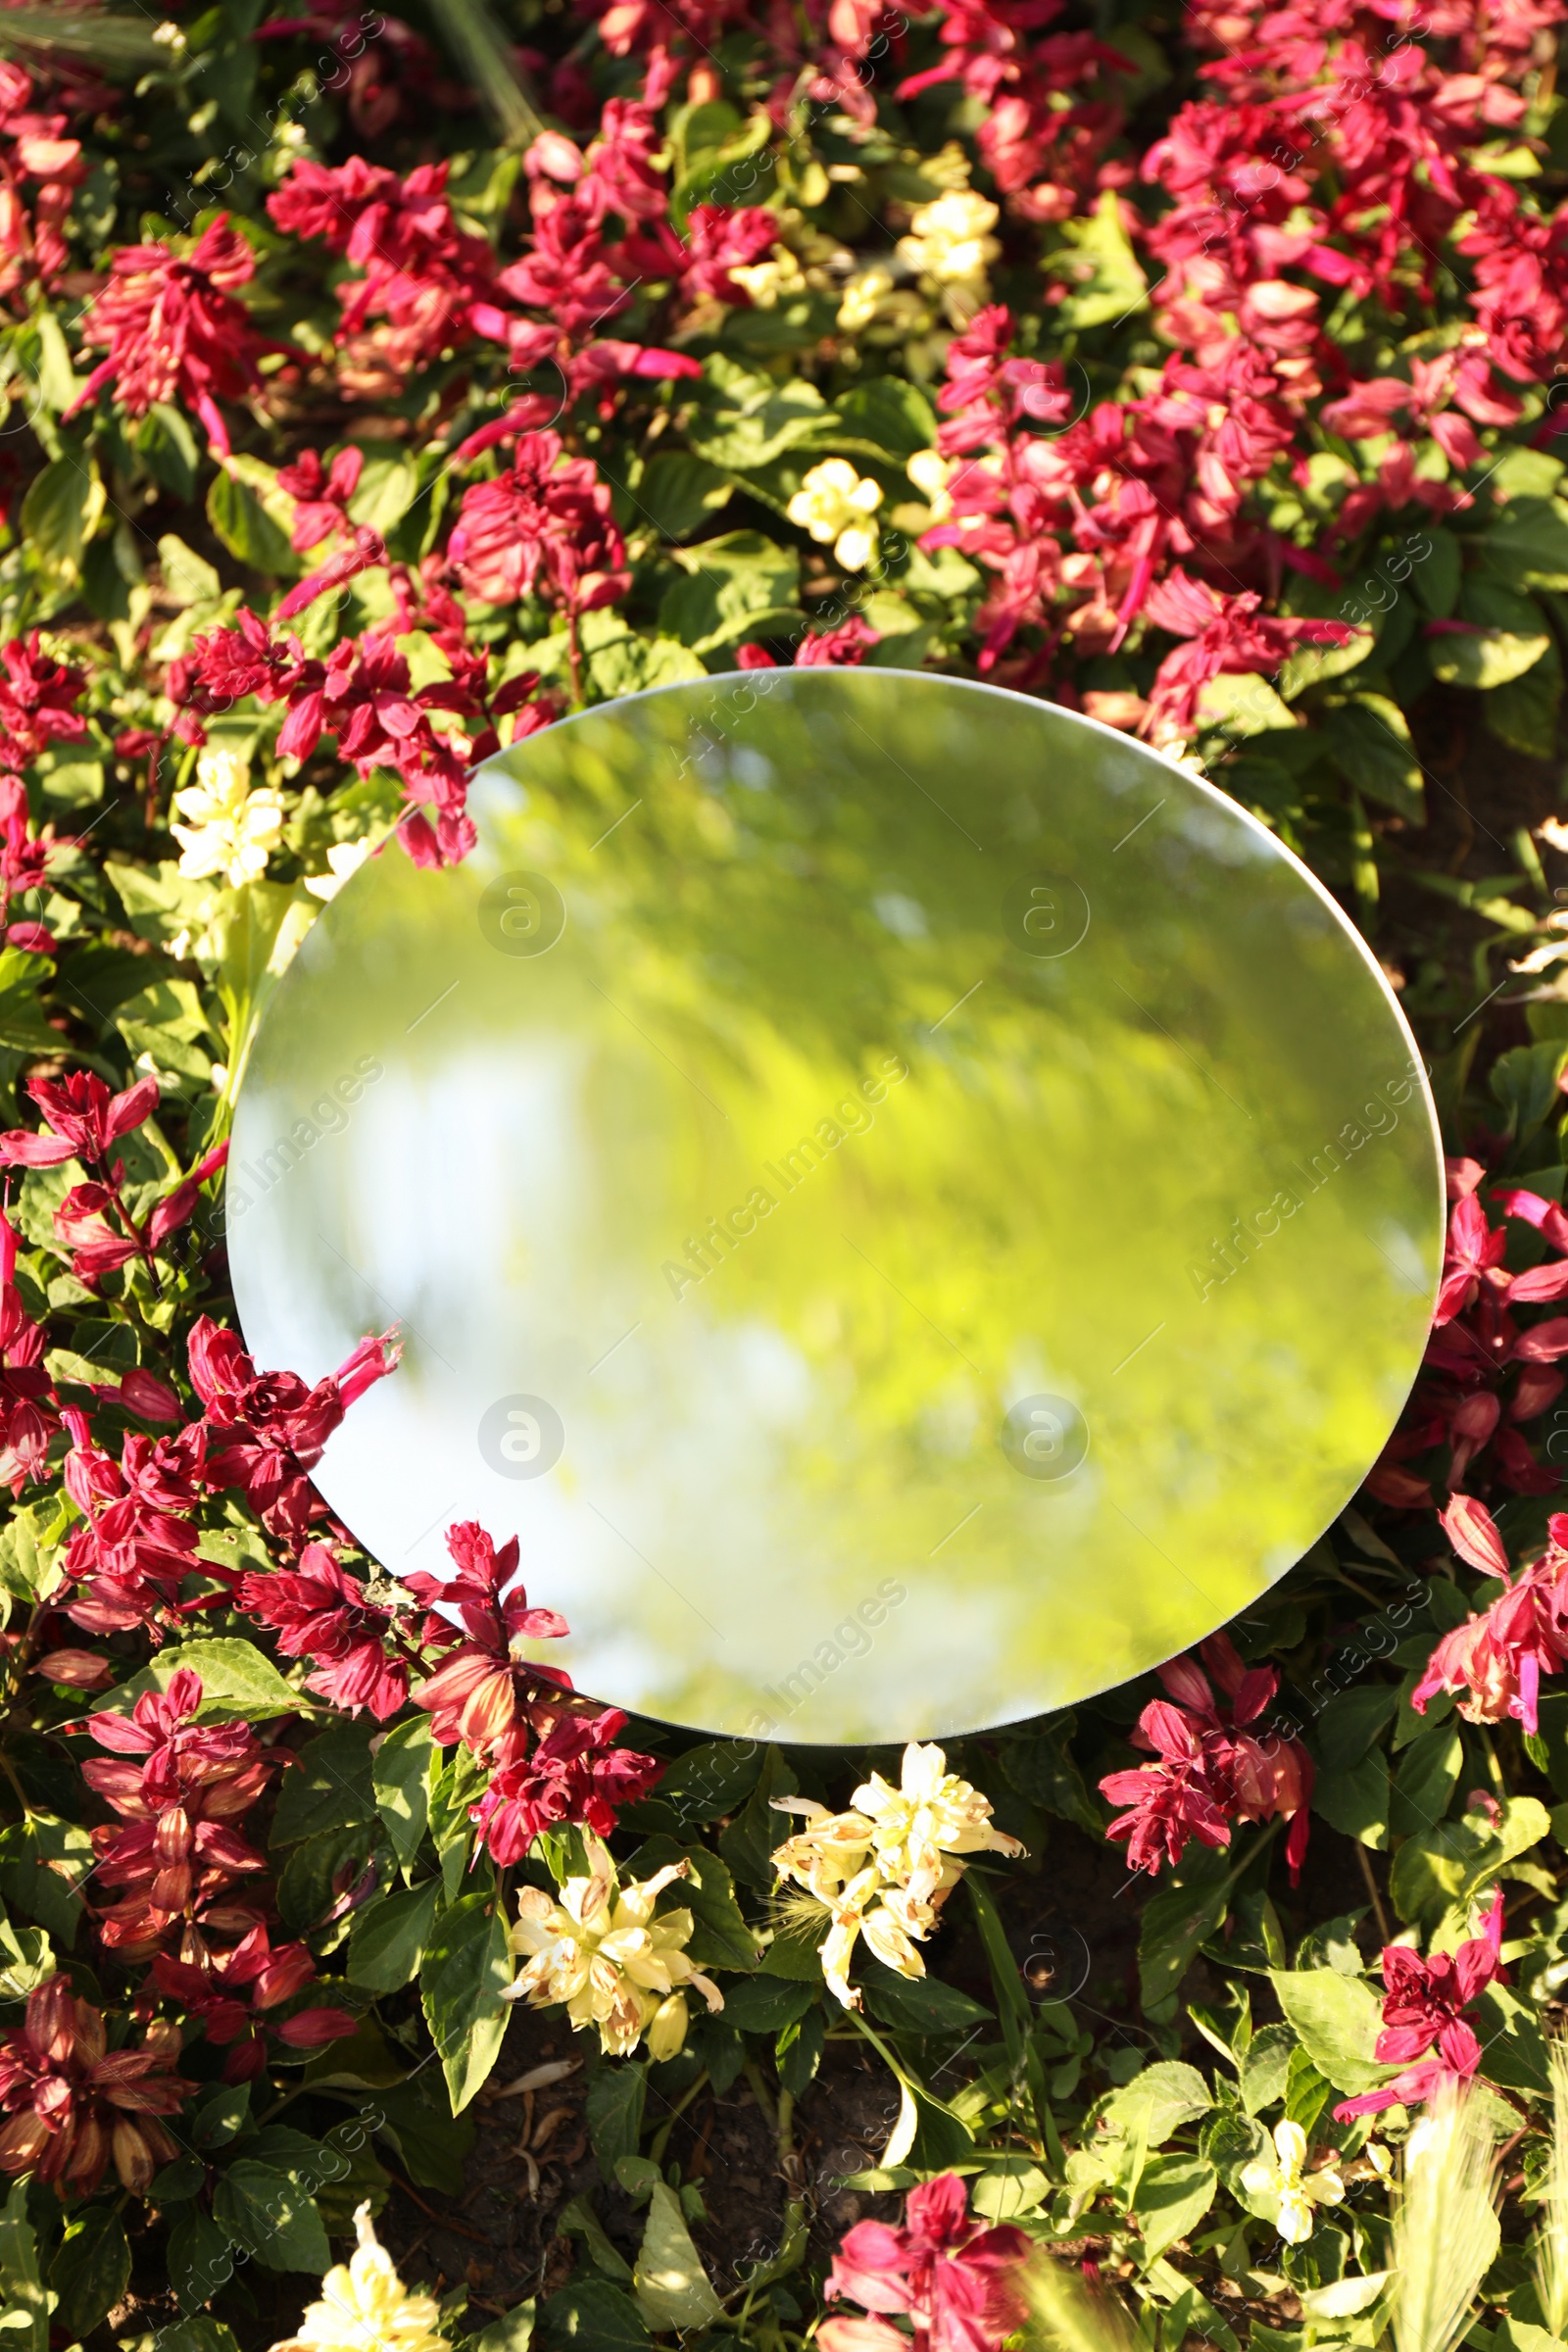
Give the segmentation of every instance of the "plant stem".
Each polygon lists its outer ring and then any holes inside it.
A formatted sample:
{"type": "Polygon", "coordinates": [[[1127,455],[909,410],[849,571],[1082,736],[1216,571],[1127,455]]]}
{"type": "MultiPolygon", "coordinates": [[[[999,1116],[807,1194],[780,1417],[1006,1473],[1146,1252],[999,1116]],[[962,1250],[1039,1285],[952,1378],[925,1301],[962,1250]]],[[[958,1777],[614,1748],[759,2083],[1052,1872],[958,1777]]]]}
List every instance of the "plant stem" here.
{"type": "Polygon", "coordinates": [[[1375,1878],[1367,1848],[1357,1838],[1356,1851],[1383,1945],[1388,1945],[1392,1940],[1392,1930],[1375,1878]]]}

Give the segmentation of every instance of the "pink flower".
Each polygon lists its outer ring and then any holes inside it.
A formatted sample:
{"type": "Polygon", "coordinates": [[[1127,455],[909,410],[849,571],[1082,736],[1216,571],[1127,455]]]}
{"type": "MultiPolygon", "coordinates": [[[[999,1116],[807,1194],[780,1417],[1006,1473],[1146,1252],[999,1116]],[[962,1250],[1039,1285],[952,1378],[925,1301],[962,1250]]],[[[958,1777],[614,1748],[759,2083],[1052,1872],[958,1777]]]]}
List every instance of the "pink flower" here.
{"type": "Polygon", "coordinates": [[[180,2151],[158,2118],[177,2113],[184,2097],[197,2087],[172,2072],[181,2048],[176,2028],[156,2024],[149,2028],[140,2046],[108,2051],[104,2015],[86,2001],[73,1996],[69,1978],[61,1973],[28,1994],[24,2026],[0,2037],[0,2107],[8,2117],[0,2132],[0,2168],[14,2177],[31,2171],[61,2196],[93,2194],[112,2159],[123,2188],[144,2196],[159,2166],[180,2151]]]}
{"type": "Polygon", "coordinates": [[[74,416],[112,382],[119,407],[138,418],[157,403],[180,400],[201,417],[214,452],[222,460],[229,455],[227,429],[216,401],[243,399],[258,383],[257,361],[264,352],[287,349],[259,336],[232,291],[252,278],[256,264],[250,247],[222,215],[208,226],[186,259],[159,241],[120,250],[112,258],[110,281],[90,309],[82,329],[88,342],[109,345],[109,355],[93,371],[70,414],[74,416]]]}
{"type": "Polygon", "coordinates": [[[1478,2074],[1483,2052],[1476,2034],[1463,2015],[1489,1984],[1504,1980],[1499,1957],[1503,1924],[1503,1900],[1500,1887],[1495,1889],[1479,1937],[1461,1943],[1452,1954],[1440,1953],[1425,1962],[1403,1945],[1386,1946],[1381,1957],[1386,1989],[1383,2011],[1384,2028],[1374,2047],[1377,2060],[1405,2070],[1383,2086],[1335,2106],[1336,2119],[1343,2122],[1397,2104],[1408,2106],[1428,2100],[1443,2083],[1468,2082],[1478,2074]]]}
{"type": "Polygon", "coordinates": [[[1441,1638],[1410,1699],[1417,1713],[1424,1713],[1430,1696],[1443,1690],[1462,1692],[1457,1709],[1470,1722],[1520,1721],[1532,1736],[1538,1731],[1540,1676],[1560,1670],[1568,1656],[1568,1516],[1557,1514],[1548,1523],[1550,1543],[1544,1557],[1511,1582],[1506,1554],[1490,1513],[1470,1496],[1454,1495],[1440,1518],[1456,1550],[1473,1565],[1501,1580],[1506,1590],[1486,1611],[1472,1616],[1441,1638]]]}
{"type": "MultiPolygon", "coordinates": [[[[902,2228],[871,2220],[858,2223],[846,2233],[825,2282],[826,2296],[858,2302],[872,2314],[906,2313],[912,2324],[912,2352],[994,2352],[1023,2322],[1028,2311],[1017,2275],[1034,2250],[1030,2238],[1017,2227],[990,2227],[968,2215],[965,2182],[951,2172],[909,2189],[902,2228]]],[[[829,2318],[816,2330],[826,2352],[910,2352],[911,2338],[883,2320],[859,2321],[829,2318]]]]}
{"type": "Polygon", "coordinates": [[[43,651],[37,629],[26,640],[11,639],[0,650],[0,761],[18,767],[34,759],[54,742],[80,740],[86,731],[86,717],[73,707],[87,685],[86,672],[63,664],[43,651]]]}
{"type": "Polygon", "coordinates": [[[294,464],[278,469],[277,485],[296,501],[291,542],[296,551],[312,550],[338,532],[348,528],[347,506],[357,487],[364,463],[364,451],[352,444],[336,453],[328,472],[323,472],[319,453],[308,447],[294,464]]]}

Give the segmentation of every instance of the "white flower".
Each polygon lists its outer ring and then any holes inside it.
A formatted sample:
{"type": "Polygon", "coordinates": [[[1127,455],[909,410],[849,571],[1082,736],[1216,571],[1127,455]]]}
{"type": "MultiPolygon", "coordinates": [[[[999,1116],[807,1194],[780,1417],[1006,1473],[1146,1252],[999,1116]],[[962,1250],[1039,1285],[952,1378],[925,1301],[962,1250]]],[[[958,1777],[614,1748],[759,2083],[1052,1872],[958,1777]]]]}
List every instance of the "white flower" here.
{"type": "Polygon", "coordinates": [[[321,2298],[307,2307],[297,2337],[272,2348],[272,2352],[450,2352],[446,2340],[439,2332],[439,2309],[432,2296],[410,2293],[401,2282],[391,2257],[376,2240],[367,2201],[355,2213],[358,2247],[349,2264],[335,2266],[323,2278],[321,2298]]]}
{"type": "Polygon", "coordinates": [[[178,870],[191,879],[221,872],[236,889],[264,874],[270,854],[281,840],[284,814],[279,795],[270,790],[248,791],[249,764],[233,750],[208,749],[197,761],[197,783],[174,794],[175,808],[194,822],[170,826],[182,851],[178,870]]]}
{"type": "Polygon", "coordinates": [[[789,519],[803,527],[820,544],[833,544],[835,559],[848,569],[864,569],[878,546],[878,527],[870,518],[882,498],[881,486],[874,480],[857,475],[854,466],[843,459],[828,459],[810,469],[786,510],[789,519]]]}
{"type": "Polygon", "coordinates": [[[684,2040],[687,2016],[682,1986],[694,1985],[714,2012],[724,2005],[717,1987],[696,1970],[683,1949],[693,1934],[692,1912],[685,1909],[653,1916],[658,1894],[690,1868],[685,1862],[660,1870],[648,1881],[619,1887],[613,1861],[600,1840],[589,1838],[591,1875],[564,1881],[555,1903],[538,1887],[525,1886],[518,1894],[518,1921],[510,1937],[512,1950],[527,1956],[527,1964],[502,1997],[524,1998],[535,2008],[564,2003],[574,2032],[595,2025],[606,2053],[628,2056],[645,2034],[655,2058],[673,2056],[684,2040]]]}
{"type": "Polygon", "coordinates": [[[150,37],[155,44],[174,49],[183,49],[186,45],[186,34],[180,26],[172,21],[164,21],[153,29],[150,37]]]}
{"type": "Polygon", "coordinates": [[[1307,2144],[1302,2129],[1292,2121],[1280,2121],[1273,2130],[1274,2152],[1252,2160],[1241,2173],[1241,2184],[1250,2195],[1276,2204],[1278,2234],[1290,2244],[1305,2243],[1315,2229],[1317,2205],[1338,2205],[1345,2196],[1344,2181],[1331,2164],[1308,2174],[1304,2172],[1307,2144]]]}
{"type": "Polygon", "coordinates": [[[781,297],[792,297],[807,290],[807,280],[797,257],[786,245],[775,244],[768,259],[753,265],[733,265],[727,272],[731,280],[743,287],[757,308],[771,310],[781,297]]]}
{"type": "Polygon", "coordinates": [[[332,899],[369,855],[370,843],[363,841],[334,843],[326,852],[328,872],[306,878],[305,889],[324,902],[332,899]]]}
{"type": "Polygon", "coordinates": [[[1000,217],[997,206],[970,189],[952,189],[930,204],[917,209],[911,219],[909,233],[898,241],[899,257],[940,292],[950,318],[959,324],[974,315],[988,297],[987,267],[1002,251],[1000,242],[991,232],[1000,217]]]}

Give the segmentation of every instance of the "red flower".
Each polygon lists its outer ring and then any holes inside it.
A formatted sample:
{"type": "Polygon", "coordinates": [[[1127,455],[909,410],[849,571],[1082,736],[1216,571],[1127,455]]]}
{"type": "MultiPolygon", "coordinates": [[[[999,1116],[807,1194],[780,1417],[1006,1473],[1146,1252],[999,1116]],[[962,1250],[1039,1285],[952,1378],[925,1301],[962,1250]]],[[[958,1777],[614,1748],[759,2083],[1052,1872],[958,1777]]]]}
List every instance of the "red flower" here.
{"type": "Polygon", "coordinates": [[[54,741],[78,741],[86,731],[86,717],[73,707],[87,685],[86,673],[56,661],[43,650],[39,632],[35,628],[26,640],[12,639],[0,651],[4,673],[0,680],[0,760],[18,767],[38,757],[54,741]]]}
{"type": "Polygon", "coordinates": [[[30,1080],[26,1090],[44,1116],[52,1133],[12,1130],[0,1135],[0,1166],[53,1167],[77,1156],[86,1162],[105,1160],[111,1145],[142,1123],[159,1104],[158,1080],[150,1076],[115,1096],[95,1073],[72,1072],[64,1081],[30,1080]]]}
{"type": "Polygon", "coordinates": [[[297,1573],[246,1574],[238,1592],[240,1605],[278,1635],[278,1648],[287,1656],[309,1655],[321,1661],[305,1686],[354,1715],[366,1706],[381,1722],[396,1713],[408,1697],[408,1670],[402,1660],[387,1657],[384,1637],[392,1623],[391,1613],[368,1602],[363,1586],[345,1572],[330,1545],[318,1543],[305,1547],[297,1573]]]}
{"type": "Polygon", "coordinates": [[[611,492],[590,459],[564,460],[560,435],[546,431],[525,433],[519,439],[511,471],[465,492],[459,524],[450,541],[449,559],[461,568],[465,589],[492,604],[510,604],[535,591],[574,615],[622,598],[630,587],[623,541],[612,514],[611,492]]]}
{"type": "Polygon", "coordinates": [[[0,2038],[0,2104],[9,2118],[0,2130],[0,2169],[15,2176],[31,2170],[63,2198],[69,2191],[88,2196],[97,2188],[112,2158],[121,2183],[133,2194],[144,2195],[158,2168],[179,2151],[157,2118],[176,2113],[184,2096],[196,2087],[172,2073],[180,2049],[177,2028],[161,2023],[150,2026],[140,2046],[109,2051],[103,2017],[95,2007],[73,1996],[68,1978],[59,1974],[28,1995],[24,2027],[0,2038]]]}
{"type": "Polygon", "coordinates": [[[1549,1544],[1544,1558],[1512,1580],[1499,1534],[1485,1506],[1469,1496],[1455,1494],[1440,1519],[1453,1545],[1469,1563],[1501,1580],[1505,1592],[1483,1613],[1475,1614],[1441,1638],[1411,1697],[1412,1706],[1423,1715],[1429,1698],[1440,1690],[1459,1691],[1458,1712],[1472,1722],[1494,1722],[1514,1717],[1533,1735],[1537,1733],[1540,1678],[1559,1670],[1568,1658],[1568,1515],[1556,1514],[1548,1521],[1549,1544]]]}
{"type": "Polygon", "coordinates": [[[364,451],[352,444],[338,452],[324,475],[318,452],[308,448],[294,464],[278,469],[277,485],[296,501],[290,544],[299,552],[309,551],[348,526],[347,510],[363,469],[364,451]]]}
{"type": "Polygon", "coordinates": [[[271,1532],[295,1542],[326,1511],[306,1478],[350,1405],[377,1380],[394,1370],[401,1349],[392,1332],[362,1341],[336,1372],[311,1387],[292,1372],[259,1373],[236,1335],[201,1316],[188,1341],[189,1372],[217,1444],[204,1473],[211,1485],[241,1487],[271,1532]]]}
{"type": "Polygon", "coordinates": [[[1153,626],[1192,641],[1166,656],[1156,673],[1144,731],[1190,736],[1197,731],[1199,703],[1203,687],[1222,673],[1276,672],[1292,651],[1300,644],[1345,645],[1356,631],[1345,621],[1284,618],[1263,614],[1260,596],[1250,592],[1225,596],[1176,567],[1151,589],[1142,608],[1153,626]]]}
{"type": "Polygon", "coordinates": [[[1232,1703],[1221,1709],[1204,1675],[1191,1658],[1177,1658],[1157,1670],[1176,1704],[1155,1700],[1141,1715],[1133,1743],[1154,1749],[1158,1763],[1109,1774],[1099,1785],[1109,1801],[1130,1807],[1108,1826],[1107,1838],[1128,1840],[1130,1867],[1156,1874],[1162,1861],[1177,1863],[1193,1836],[1213,1848],[1229,1845],[1231,1820],[1263,1821],[1280,1816],[1291,1824],[1285,1847],[1292,1880],[1296,1884],[1308,1839],[1312,1764],[1300,1741],[1271,1734],[1263,1740],[1240,1728],[1257,1720],[1276,1692],[1279,1678],[1273,1668],[1246,1668],[1229,1638],[1221,1633],[1202,1643],[1200,1655],[1232,1703]]]}
{"type": "MultiPolygon", "coordinates": [[[[421,1634],[426,1644],[459,1642],[453,1653],[415,1695],[415,1704],[431,1711],[433,1739],[444,1746],[460,1740],[481,1757],[496,1754],[520,1719],[529,1721],[540,1702],[540,1685],[570,1691],[569,1679],[556,1670],[528,1663],[522,1652],[526,1642],[563,1638],[569,1630],[565,1620],[552,1609],[530,1607],[521,1583],[511,1583],[518,1567],[519,1545],[515,1537],[499,1550],[476,1522],[463,1522],[449,1529],[447,1543],[459,1573],[446,1581],[417,1571],[403,1579],[429,1610],[421,1634]],[[433,1612],[455,1610],[464,1637],[460,1639],[446,1615],[433,1612]]],[[[554,1709],[547,1705],[541,1728],[548,1729],[559,1709],[559,1695],[554,1709]]]]}
{"type": "Polygon", "coordinates": [[[60,1603],[73,1623],[93,1634],[130,1630],[147,1624],[160,1605],[174,1607],[183,1576],[193,1567],[198,1538],[193,1516],[204,1479],[205,1433],[195,1424],[174,1437],[151,1441],[137,1432],[125,1436],[120,1464],[91,1443],[83,1416],[68,1408],[66,1417],[76,1441],[64,1468],[65,1489],[83,1515],[83,1524],[74,1530],[62,1561],[68,1585],[75,1589],[60,1603]]]}
{"type": "Polygon", "coordinates": [[[201,417],[216,456],[226,460],[230,443],[217,398],[241,399],[258,383],[257,360],[265,351],[285,349],[259,336],[232,291],[252,278],[256,265],[250,246],[222,215],[208,226],[186,259],[177,257],[167,243],[155,242],[119,250],[113,256],[110,280],[89,311],[82,329],[88,342],[109,345],[109,355],[93,371],[70,414],[74,416],[113,382],[117,403],[129,416],[142,417],[154,404],[180,399],[201,417]]]}
{"type": "Polygon", "coordinates": [[[487,1790],[469,1814],[481,1831],[477,1850],[487,1847],[496,1862],[504,1867],[522,1858],[539,1833],[569,1823],[582,1824],[604,1838],[612,1833],[618,1808],[641,1798],[657,1784],[664,1768],[660,1759],[611,1744],[627,1720],[623,1713],[610,1708],[594,1715],[564,1715],[538,1742],[531,1754],[510,1754],[494,1771],[487,1790]]]}
{"type": "Polygon", "coordinates": [[[98,1744],[116,1752],[109,1758],[89,1758],[82,1768],[84,1781],[128,1826],[102,1825],[92,1832],[100,1882],[129,1889],[125,1898],[100,1919],[105,1943],[134,1953],[152,1951],[179,1920],[190,1921],[239,1875],[267,1869],[266,1858],[244,1840],[230,1824],[258,1800],[274,1764],[243,1721],[201,1726],[194,1721],[204,1692],[200,1676],[180,1668],[164,1694],[145,1692],[128,1717],[103,1711],[87,1718],[87,1728],[98,1744]]]}
{"type": "Polygon", "coordinates": [[[1503,1980],[1499,1957],[1503,1923],[1503,1900],[1500,1887],[1495,1889],[1479,1937],[1461,1943],[1452,1954],[1440,1953],[1425,1961],[1403,1945],[1386,1946],[1381,1957],[1386,1989],[1383,2011],[1384,2028],[1375,2045],[1375,2056],[1381,2063],[1401,2065],[1405,2070],[1385,2085],[1336,2106],[1336,2119],[1343,2122],[1397,2104],[1408,2106],[1428,2100],[1443,2083],[1470,2082],[1479,2071],[1483,2047],[1463,2015],[1489,1984],[1503,1980]]]}
{"type": "MultiPolygon", "coordinates": [[[[1034,2250],[1031,2239],[1017,2227],[989,2227],[968,2215],[964,2180],[950,2172],[909,2189],[903,2228],[869,2220],[856,2224],[844,2237],[824,2284],[827,2296],[856,2301],[871,2313],[907,2313],[912,2323],[912,2352],[994,2352],[1023,2322],[1028,2311],[1017,2275],[1034,2250]]],[[[860,2321],[831,2318],[820,2324],[816,2334],[827,2352],[910,2352],[911,2339],[884,2320],[860,2321]]]]}

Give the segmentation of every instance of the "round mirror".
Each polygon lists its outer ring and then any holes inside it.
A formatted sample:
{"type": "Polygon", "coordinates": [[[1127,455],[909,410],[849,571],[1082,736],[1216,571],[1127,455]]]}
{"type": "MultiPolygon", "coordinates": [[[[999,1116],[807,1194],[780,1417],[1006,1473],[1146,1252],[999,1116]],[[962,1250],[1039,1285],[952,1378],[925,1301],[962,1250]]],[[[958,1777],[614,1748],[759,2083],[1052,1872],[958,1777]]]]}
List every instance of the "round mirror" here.
{"type": "Polygon", "coordinates": [[[1263,827],[1202,781],[1107,729],[1045,703],[932,675],[866,668],[737,672],[614,702],[526,740],[483,768],[470,798],[480,845],[458,869],[418,871],[395,844],[362,866],[314,925],[265,1015],[239,1100],[226,1201],[233,1282],[246,1343],[260,1363],[320,1377],[368,1330],[402,1324],[404,1364],[352,1410],[317,1474],[330,1505],[391,1574],[444,1568],[447,1524],[467,1517],[520,1543],[527,1590],[572,1628],[540,1650],[599,1698],[712,1733],[839,1743],[942,1737],[1065,1705],[1163,1660],[1238,1614],[1307,1548],[1353,1494],[1393,1427],[1423,1353],[1442,1253],[1443,1181],[1432,1105],[1413,1042],[1371,956],[1315,879],[1263,827]]]}

